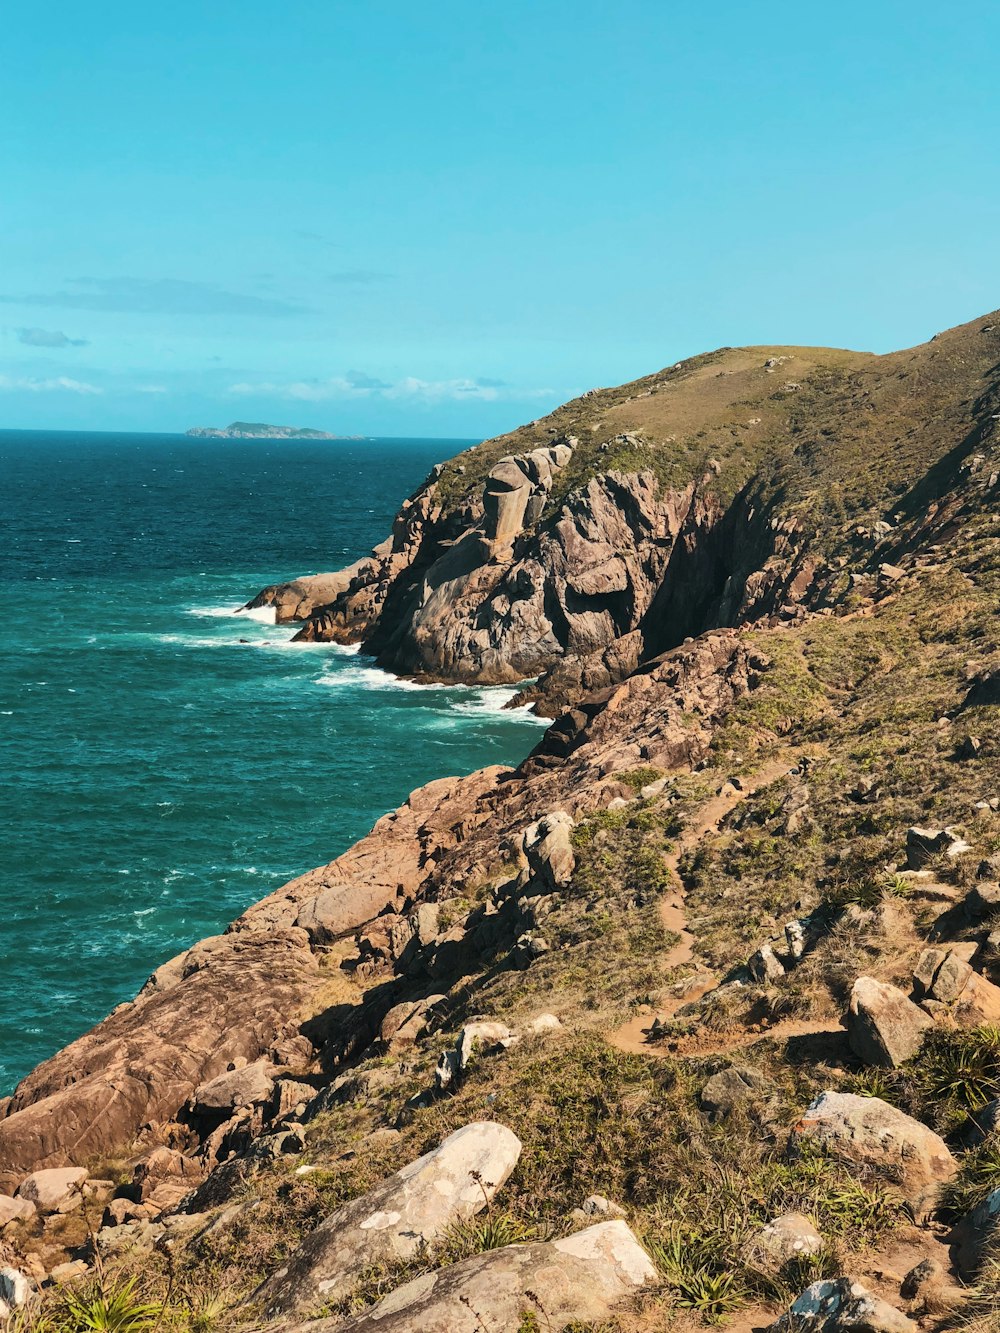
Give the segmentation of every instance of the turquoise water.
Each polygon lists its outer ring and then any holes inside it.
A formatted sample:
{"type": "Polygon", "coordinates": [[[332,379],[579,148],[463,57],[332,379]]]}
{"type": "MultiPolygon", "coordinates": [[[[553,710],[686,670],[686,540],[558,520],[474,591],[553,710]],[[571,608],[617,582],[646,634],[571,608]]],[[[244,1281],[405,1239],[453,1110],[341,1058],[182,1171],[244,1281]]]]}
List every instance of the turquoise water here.
{"type": "Polygon", "coordinates": [[[455,441],[280,442],[187,440],[176,436],[82,435],[0,431],[0,564],[7,607],[0,628],[0,885],[4,901],[0,1009],[0,1091],[136,991],[154,967],[292,877],[339,854],[414,787],[432,778],[523,758],[541,734],[538,719],[501,710],[511,691],[420,686],[398,681],[356,653],[325,645],[291,645],[292,630],[231,613],[266,582],[349,563],[384,537],[398,504],[438,461],[464,445],[455,441]]]}

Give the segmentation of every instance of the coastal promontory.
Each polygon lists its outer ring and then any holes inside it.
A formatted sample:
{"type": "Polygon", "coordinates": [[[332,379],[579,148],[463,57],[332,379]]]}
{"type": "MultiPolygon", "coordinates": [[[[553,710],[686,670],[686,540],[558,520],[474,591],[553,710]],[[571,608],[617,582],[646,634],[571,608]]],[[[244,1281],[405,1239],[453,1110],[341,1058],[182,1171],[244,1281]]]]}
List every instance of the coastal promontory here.
{"type": "Polygon", "coordinates": [[[286,439],[331,440],[343,438],[332,433],[316,429],[256,422],[235,421],[224,427],[196,426],[188,429],[185,433],[188,437],[202,438],[245,439],[286,439]]]}

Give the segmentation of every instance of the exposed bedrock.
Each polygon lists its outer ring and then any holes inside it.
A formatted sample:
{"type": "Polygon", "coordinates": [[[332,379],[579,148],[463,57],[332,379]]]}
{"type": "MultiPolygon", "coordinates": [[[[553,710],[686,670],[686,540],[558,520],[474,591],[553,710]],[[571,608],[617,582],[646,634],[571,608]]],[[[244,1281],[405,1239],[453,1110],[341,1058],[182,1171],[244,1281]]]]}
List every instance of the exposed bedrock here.
{"type": "Polygon", "coordinates": [[[599,474],[568,494],[558,507],[548,503],[553,477],[572,458],[567,444],[501,459],[488,475],[480,501],[443,515],[434,478],[402,507],[387,542],[346,571],[265,589],[250,605],[275,605],[279,619],[305,619],[301,640],[360,641],[382,666],[399,673],[453,681],[508,683],[541,676],[522,698],[551,715],[583,694],[619,682],[643,662],[705,629],[751,619],[803,598],[818,576],[803,552],[803,537],[795,521],[777,517],[769,504],[749,488],[725,506],[711,487],[711,477],[676,488],[665,487],[651,472],[599,474]],[[325,587],[336,590],[329,603],[311,611],[325,587]]]}

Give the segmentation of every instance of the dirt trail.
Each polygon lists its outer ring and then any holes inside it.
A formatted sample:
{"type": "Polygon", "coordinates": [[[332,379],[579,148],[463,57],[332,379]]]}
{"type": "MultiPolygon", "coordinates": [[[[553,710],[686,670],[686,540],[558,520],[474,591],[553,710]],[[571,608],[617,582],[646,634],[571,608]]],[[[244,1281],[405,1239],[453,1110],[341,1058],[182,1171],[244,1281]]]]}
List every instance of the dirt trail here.
{"type": "MultiPolygon", "coordinates": [[[[717,833],[727,815],[747,797],[789,772],[798,758],[793,752],[784,752],[769,762],[750,778],[742,780],[738,790],[727,783],[720,793],[710,799],[699,809],[697,817],[683,832],[665,861],[671,873],[672,890],[661,900],[659,911],[664,927],[678,937],[677,942],[662,954],[660,962],[665,972],[695,960],[694,937],[687,928],[683,883],[679,869],[681,859],[696,848],[708,835],[717,833]]],[[[647,1033],[655,1016],[665,1023],[683,1006],[699,999],[718,987],[719,977],[699,967],[684,992],[666,1001],[655,1013],[640,1014],[608,1035],[609,1042],[624,1052],[657,1057],[678,1054],[648,1042],[647,1033]]],[[[723,1039],[713,1037],[704,1047],[692,1040],[690,1052],[699,1056],[721,1054],[750,1045],[760,1040],[840,1033],[841,1029],[828,1023],[812,1023],[801,1020],[789,1020],[755,1032],[743,1030],[723,1039]]]]}

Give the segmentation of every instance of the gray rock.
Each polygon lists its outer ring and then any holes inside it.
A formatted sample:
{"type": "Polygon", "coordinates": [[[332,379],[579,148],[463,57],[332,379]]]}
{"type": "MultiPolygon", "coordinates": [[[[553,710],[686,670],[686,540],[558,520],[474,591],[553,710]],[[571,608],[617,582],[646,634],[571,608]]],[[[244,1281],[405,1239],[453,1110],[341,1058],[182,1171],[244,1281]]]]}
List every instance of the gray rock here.
{"type": "Polygon", "coordinates": [[[946,1282],[946,1269],[936,1258],[928,1257],[910,1269],[904,1277],[900,1287],[900,1294],[905,1300],[914,1301],[930,1288],[938,1288],[946,1282]]]}
{"type": "Polygon", "coordinates": [[[910,869],[920,869],[935,856],[943,853],[951,859],[972,849],[955,828],[931,829],[914,826],[906,831],[906,852],[907,864],[910,869]]]}
{"type": "Polygon", "coordinates": [[[346,1322],[321,1320],[295,1326],[286,1333],[329,1333],[334,1327],[355,1333],[411,1333],[418,1328],[428,1333],[506,1333],[520,1328],[526,1312],[535,1313],[540,1327],[557,1330],[570,1323],[603,1323],[623,1300],[659,1280],[654,1266],[625,1222],[618,1220],[600,1223],[557,1241],[514,1245],[478,1254],[449,1267],[424,1274],[396,1289],[370,1310],[346,1322]]]}
{"type": "Polygon", "coordinates": [[[467,1024],[458,1035],[454,1049],[443,1052],[439,1059],[435,1072],[436,1085],[441,1089],[448,1087],[458,1075],[466,1071],[476,1054],[491,1055],[506,1049],[517,1042],[518,1038],[504,1023],[486,1021],[478,1021],[467,1024]]]}
{"type": "Polygon", "coordinates": [[[751,1068],[733,1066],[711,1076],[702,1088],[700,1095],[701,1106],[709,1113],[712,1119],[720,1119],[731,1113],[737,1106],[752,1100],[760,1100],[767,1092],[768,1082],[759,1072],[751,1068]]]}
{"type": "Polygon", "coordinates": [[[776,956],[772,947],[768,944],[761,947],[748,959],[747,965],[752,977],[758,982],[764,984],[772,984],[782,979],[785,975],[785,970],[776,956]]]}
{"type": "Polygon", "coordinates": [[[847,1018],[847,1031],[851,1049],[867,1064],[883,1067],[897,1067],[915,1055],[919,1050],[926,1032],[933,1024],[933,1020],[896,987],[863,976],[857,979],[851,993],[847,1018]]]}
{"type": "Polygon", "coordinates": [[[899,1176],[903,1193],[919,1214],[924,1212],[933,1201],[940,1186],[956,1174],[959,1166],[943,1139],[926,1126],[880,1099],[827,1090],[814,1100],[793,1130],[793,1142],[804,1141],[818,1146],[845,1161],[875,1167],[899,1176]]]}
{"type": "Polygon", "coordinates": [[[801,1256],[809,1256],[818,1253],[824,1246],[823,1239],[809,1219],[800,1213],[789,1213],[774,1219],[760,1230],[755,1239],[755,1247],[781,1264],[801,1256]]]}
{"type": "Polygon", "coordinates": [[[848,1277],[816,1282],[806,1289],[793,1303],[787,1312],[772,1325],[767,1333],[916,1333],[917,1326],[899,1310],[872,1294],[860,1283],[848,1277]]]}
{"type": "Polygon", "coordinates": [[[952,1260],[957,1270],[964,1276],[974,1276],[992,1243],[1000,1236],[1000,1187],[991,1193],[980,1205],[960,1220],[953,1230],[950,1239],[952,1260]]]}
{"type": "Polygon", "coordinates": [[[6,1307],[8,1311],[12,1311],[23,1308],[29,1301],[33,1293],[33,1285],[27,1276],[18,1269],[11,1267],[2,1267],[0,1271],[0,1304],[6,1307]]]}
{"type": "Polygon", "coordinates": [[[951,1003],[958,998],[972,975],[972,968],[968,960],[962,953],[972,954],[976,951],[974,945],[963,950],[956,949],[928,948],[922,952],[913,973],[914,993],[918,999],[931,998],[944,1003],[951,1003]]]}
{"type": "Polygon", "coordinates": [[[981,882],[974,886],[970,891],[964,901],[965,909],[970,916],[977,918],[990,915],[995,912],[1000,911],[1000,884],[987,882],[981,882]]]}
{"type": "Polygon", "coordinates": [[[580,1210],[587,1218],[620,1218],[625,1216],[625,1210],[619,1205],[603,1196],[594,1194],[584,1199],[580,1210]]]}
{"type": "Polygon", "coordinates": [[[449,1135],[439,1147],[413,1162],[363,1196],[345,1204],[317,1227],[294,1253],[255,1293],[270,1318],[344,1297],[371,1266],[413,1258],[454,1223],[472,1217],[488,1204],[516,1166],[522,1144],[510,1130],[495,1122],[475,1122],[449,1135]]]}
{"type": "Polygon", "coordinates": [[[569,884],[575,865],[575,857],[570,839],[575,822],[566,812],[558,810],[544,816],[526,829],[523,836],[522,847],[531,875],[555,890],[569,884]]]}

